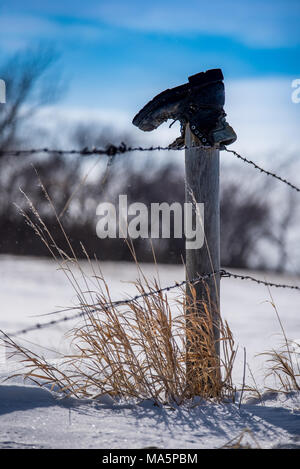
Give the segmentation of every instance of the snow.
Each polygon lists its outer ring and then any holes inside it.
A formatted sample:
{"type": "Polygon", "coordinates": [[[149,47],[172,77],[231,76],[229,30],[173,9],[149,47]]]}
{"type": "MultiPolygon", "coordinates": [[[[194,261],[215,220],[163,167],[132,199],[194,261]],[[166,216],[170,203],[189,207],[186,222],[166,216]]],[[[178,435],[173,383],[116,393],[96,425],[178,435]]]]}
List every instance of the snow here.
{"type": "Polygon", "coordinates": [[[228,441],[239,435],[246,430],[243,443],[248,443],[255,447],[271,448],[286,445],[292,447],[300,444],[299,426],[300,406],[299,396],[289,396],[282,403],[271,399],[266,401],[265,405],[243,405],[240,410],[235,404],[200,404],[193,407],[185,406],[173,409],[165,407],[157,408],[150,400],[140,404],[99,402],[68,398],[60,399],[48,390],[18,383],[4,385],[0,386],[0,419],[1,425],[0,448],[145,448],[150,446],[160,448],[194,448],[221,447],[228,441]],[[297,404],[299,410],[293,410],[297,404]]]}
{"type": "MultiPolygon", "coordinates": [[[[17,370],[22,370],[23,365],[8,358],[8,353],[0,346],[0,448],[145,448],[150,446],[160,448],[216,448],[233,444],[240,437],[241,444],[257,448],[300,448],[300,393],[293,392],[287,395],[263,392],[263,400],[248,397],[247,392],[239,409],[238,402],[218,404],[193,401],[180,407],[157,407],[150,401],[139,402],[125,401],[114,402],[107,396],[95,401],[73,398],[63,399],[54,391],[31,384],[20,377],[5,379],[17,370]]],[[[0,278],[1,310],[0,329],[8,333],[61,316],[57,314],[52,316],[36,317],[76,303],[76,295],[52,260],[0,256],[0,278]]],[[[233,380],[237,386],[242,383],[244,362],[242,349],[246,347],[247,361],[259,387],[263,391],[263,382],[265,357],[255,355],[280,346],[282,339],[279,326],[268,289],[250,282],[224,278],[222,282],[221,301],[223,317],[228,320],[239,348],[233,380]]],[[[20,343],[52,360],[57,360],[70,349],[70,340],[64,335],[74,324],[74,320],[29,333],[20,338],[20,343]]],[[[271,289],[273,299],[282,320],[287,337],[296,341],[300,339],[299,302],[299,292],[283,289],[271,289]]],[[[134,285],[128,283],[138,277],[134,264],[105,262],[101,264],[105,276],[111,288],[113,299],[125,298],[135,293],[134,285]]],[[[159,266],[159,274],[162,286],[184,279],[184,272],[181,266],[159,266]]],[[[299,279],[271,274],[252,272],[254,276],[276,282],[299,284],[299,279]]],[[[155,266],[149,264],[142,267],[147,276],[156,276],[155,266]]],[[[246,384],[254,385],[247,369],[246,384]]]]}

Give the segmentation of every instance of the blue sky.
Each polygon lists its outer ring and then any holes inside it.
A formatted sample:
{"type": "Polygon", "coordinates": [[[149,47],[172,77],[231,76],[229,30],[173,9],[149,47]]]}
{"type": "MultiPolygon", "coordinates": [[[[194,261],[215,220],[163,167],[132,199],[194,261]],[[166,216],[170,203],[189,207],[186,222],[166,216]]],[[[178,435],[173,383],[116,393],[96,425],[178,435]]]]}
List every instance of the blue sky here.
{"type": "MultiPolygon", "coordinates": [[[[118,109],[132,113],[149,99],[162,90],[185,82],[188,75],[211,68],[221,67],[230,88],[234,83],[243,84],[246,91],[249,83],[267,87],[270,95],[270,86],[277,93],[281,82],[280,100],[286,100],[285,111],[291,120],[300,119],[300,107],[290,103],[290,84],[292,79],[300,77],[300,0],[255,0],[249,1],[217,0],[213,2],[192,0],[190,2],[154,0],[150,2],[110,0],[72,0],[44,0],[0,1],[0,52],[3,57],[29,45],[43,42],[52,44],[61,53],[61,62],[69,86],[61,104],[67,107],[103,109],[118,109]]],[[[249,104],[249,96],[244,97],[249,104]]]]}

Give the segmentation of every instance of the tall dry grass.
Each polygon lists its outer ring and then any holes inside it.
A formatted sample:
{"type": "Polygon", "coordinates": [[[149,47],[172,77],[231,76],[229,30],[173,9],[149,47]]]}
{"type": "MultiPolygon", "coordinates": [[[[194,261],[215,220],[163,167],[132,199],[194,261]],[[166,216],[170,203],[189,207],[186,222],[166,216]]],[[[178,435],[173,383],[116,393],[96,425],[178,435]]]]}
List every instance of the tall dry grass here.
{"type": "Polygon", "coordinates": [[[109,288],[104,279],[97,279],[103,283],[105,291],[97,292],[97,303],[80,305],[85,314],[83,321],[69,332],[74,352],[60,361],[57,365],[19,345],[16,340],[6,337],[6,346],[10,348],[11,354],[20,358],[26,369],[25,378],[43,385],[53,385],[66,395],[73,395],[77,397],[97,397],[108,394],[116,398],[152,399],[157,403],[173,403],[180,404],[194,396],[200,396],[205,399],[234,399],[234,389],[231,377],[235,355],[233,338],[229,326],[220,319],[218,326],[220,330],[222,359],[216,355],[212,332],[213,325],[210,318],[189,314],[189,327],[186,326],[185,307],[185,291],[181,289],[172,306],[167,295],[155,291],[160,287],[156,282],[152,285],[138,280],[136,284],[137,294],[147,295],[141,300],[135,300],[124,306],[115,306],[110,297],[109,288]],[[187,339],[197,345],[197,350],[192,355],[186,352],[186,343],[187,339]],[[192,374],[187,380],[186,365],[188,361],[192,374]]]}
{"type": "Polygon", "coordinates": [[[271,379],[273,382],[272,387],[268,386],[268,391],[283,393],[288,393],[294,391],[300,391],[300,340],[289,340],[285,331],[284,326],[273,298],[269,288],[270,303],[275,312],[281,330],[282,340],[281,348],[268,351],[260,355],[266,356],[267,370],[265,377],[266,381],[271,379]]]}
{"type": "Polygon", "coordinates": [[[31,213],[22,212],[26,220],[49,250],[75,291],[78,301],[76,310],[85,313],[80,323],[68,333],[72,340],[72,353],[56,364],[20,345],[16,340],[6,336],[5,341],[12,354],[23,362],[26,371],[24,377],[41,385],[49,385],[70,396],[94,398],[106,395],[116,398],[153,399],[157,404],[170,403],[180,404],[197,395],[205,399],[223,400],[227,399],[234,400],[235,391],[232,381],[232,370],[235,357],[234,342],[229,326],[221,317],[214,323],[208,306],[201,304],[201,310],[206,312],[200,315],[194,287],[191,283],[187,286],[192,294],[187,296],[184,288],[179,288],[177,296],[171,301],[166,293],[157,291],[161,286],[158,279],[150,282],[143,273],[141,267],[138,263],[132,244],[129,244],[139,275],[135,284],[136,294],[143,297],[134,299],[125,305],[117,305],[113,303],[109,286],[104,277],[97,259],[91,260],[83,247],[90,273],[86,272],[76,257],[69,239],[47,193],[46,189],[42,186],[44,193],[56,215],[58,224],[65,237],[67,248],[67,252],[60,248],[40,215],[26,195],[31,213]],[[217,327],[220,333],[219,344],[215,343],[213,331],[217,327]],[[216,352],[218,348],[222,349],[220,358],[216,352]],[[187,342],[194,346],[186,348],[187,342]],[[188,364],[189,377],[186,372],[188,364]]]}

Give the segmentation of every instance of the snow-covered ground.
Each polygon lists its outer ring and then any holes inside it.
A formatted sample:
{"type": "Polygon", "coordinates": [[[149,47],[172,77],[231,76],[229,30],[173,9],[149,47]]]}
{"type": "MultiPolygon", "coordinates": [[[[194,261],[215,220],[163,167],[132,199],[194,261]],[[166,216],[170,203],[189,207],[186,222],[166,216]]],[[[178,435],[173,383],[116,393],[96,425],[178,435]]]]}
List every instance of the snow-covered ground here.
{"type": "MultiPolygon", "coordinates": [[[[288,447],[300,447],[300,395],[296,393],[287,396],[266,394],[263,403],[254,400],[242,403],[240,410],[238,404],[216,404],[200,403],[192,407],[186,405],[179,408],[157,408],[149,401],[138,404],[131,402],[114,403],[109,400],[94,401],[70,399],[61,399],[54,393],[25,382],[19,377],[4,382],[6,377],[23,366],[7,356],[7,351],[0,347],[0,448],[140,448],[152,446],[160,448],[218,448],[240,435],[242,444],[265,448],[288,447]]],[[[0,256],[0,283],[1,308],[0,329],[8,333],[39,323],[60,317],[61,312],[52,316],[36,317],[77,303],[74,292],[61,271],[57,271],[54,261],[8,256],[0,256]]],[[[244,348],[246,349],[247,362],[259,388],[263,390],[265,357],[255,355],[281,346],[282,340],[279,324],[267,288],[251,282],[222,278],[221,297],[222,316],[229,322],[239,349],[233,376],[237,386],[243,382],[244,348]]],[[[65,334],[74,324],[74,320],[29,333],[20,337],[20,343],[52,359],[57,359],[69,350],[70,343],[65,334]]],[[[288,338],[299,342],[300,336],[299,306],[300,292],[283,289],[271,289],[272,295],[288,338]]],[[[105,262],[101,264],[104,275],[111,289],[113,299],[125,298],[135,293],[134,285],[128,283],[138,277],[134,264],[105,262]]],[[[159,274],[162,287],[184,279],[184,269],[179,266],[159,266],[159,274]]],[[[272,281],[299,284],[299,279],[253,272],[255,276],[272,281]]],[[[146,276],[158,276],[154,265],[143,265],[146,276]]],[[[253,380],[247,367],[246,384],[253,385],[253,380]]]]}

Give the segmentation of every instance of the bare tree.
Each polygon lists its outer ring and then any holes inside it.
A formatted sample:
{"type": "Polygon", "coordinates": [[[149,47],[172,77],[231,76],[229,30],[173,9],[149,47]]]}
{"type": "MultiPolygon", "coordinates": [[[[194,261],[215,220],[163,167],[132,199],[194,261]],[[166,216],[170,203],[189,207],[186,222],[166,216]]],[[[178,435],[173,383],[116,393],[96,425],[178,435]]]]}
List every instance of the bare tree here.
{"type": "Polygon", "coordinates": [[[48,47],[37,47],[37,48],[19,52],[12,57],[0,66],[0,75],[6,84],[6,104],[0,107],[0,149],[4,150],[12,147],[16,148],[21,140],[20,132],[22,124],[42,105],[55,101],[59,96],[63,90],[62,77],[55,66],[57,63],[59,56],[54,50],[48,47]]]}

